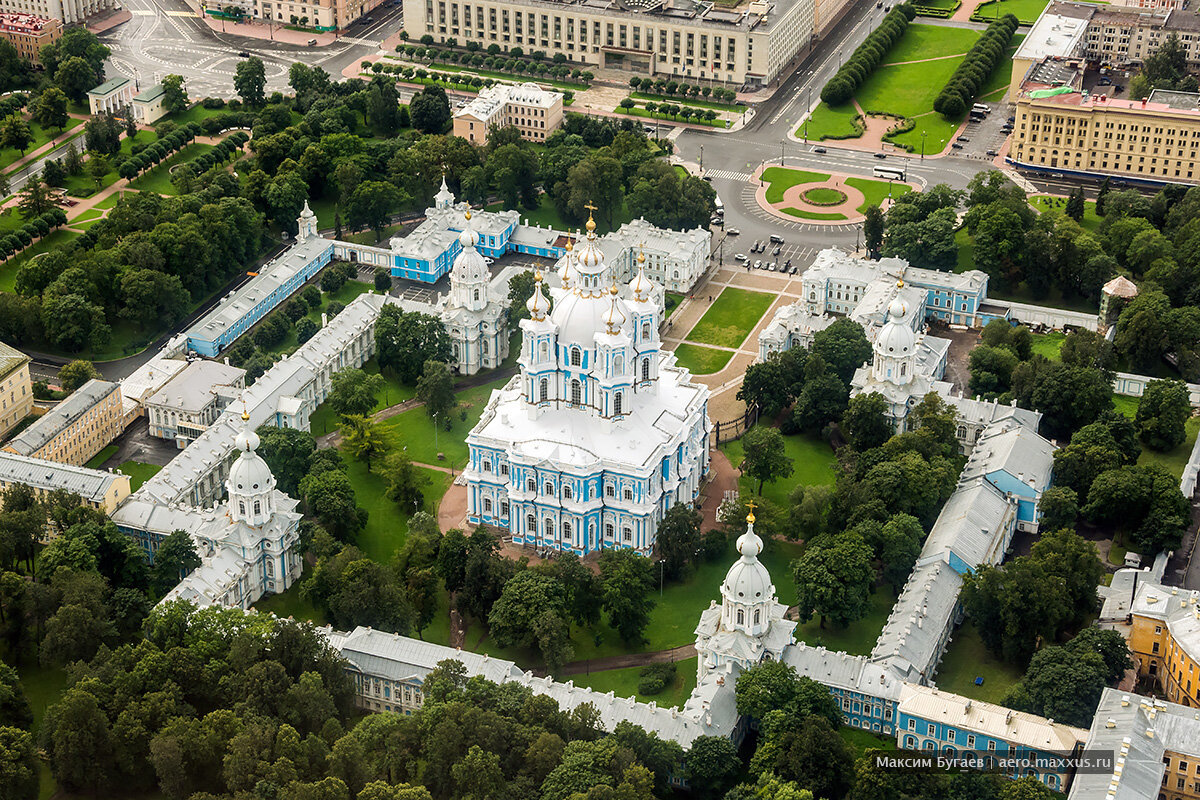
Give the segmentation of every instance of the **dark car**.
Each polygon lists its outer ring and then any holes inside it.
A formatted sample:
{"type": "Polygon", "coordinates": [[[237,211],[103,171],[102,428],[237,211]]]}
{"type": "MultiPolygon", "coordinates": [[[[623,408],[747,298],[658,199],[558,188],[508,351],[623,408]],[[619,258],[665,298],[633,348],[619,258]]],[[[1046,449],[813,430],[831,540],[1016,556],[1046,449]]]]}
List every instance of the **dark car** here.
{"type": "Polygon", "coordinates": [[[986,151],[986,155],[992,157],[998,156],[998,152],[990,149],[986,151]]]}
{"type": "Polygon", "coordinates": [[[960,136],[957,141],[961,142],[962,143],[969,143],[970,139],[966,137],[962,137],[960,136]]]}
{"type": "Polygon", "coordinates": [[[880,159],[885,159],[887,158],[887,154],[879,152],[877,152],[873,154],[875,158],[880,159]]]}
{"type": "Polygon", "coordinates": [[[251,56],[250,52],[244,51],[239,51],[238,56],[244,58],[250,58],[251,56]]]}
{"type": "Polygon", "coordinates": [[[712,177],[708,175],[705,175],[701,178],[705,181],[710,182],[712,181],[712,177]]]}
{"type": "Polygon", "coordinates": [[[963,147],[963,145],[957,142],[952,142],[951,145],[950,145],[952,149],[961,150],[963,147]]]}
{"type": "Polygon", "coordinates": [[[812,149],[812,152],[816,154],[823,154],[827,153],[827,149],[822,146],[817,146],[812,149]]]}
{"type": "Polygon", "coordinates": [[[780,255],[781,251],[781,247],[780,246],[776,246],[773,251],[773,255],[777,256],[780,255]]]}

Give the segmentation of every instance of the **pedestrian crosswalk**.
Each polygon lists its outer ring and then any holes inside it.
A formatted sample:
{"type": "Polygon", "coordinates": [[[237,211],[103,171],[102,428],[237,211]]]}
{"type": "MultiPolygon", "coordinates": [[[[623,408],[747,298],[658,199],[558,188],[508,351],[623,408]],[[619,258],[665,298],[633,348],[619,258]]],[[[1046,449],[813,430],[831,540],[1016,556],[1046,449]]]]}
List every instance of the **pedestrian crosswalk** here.
{"type": "Polygon", "coordinates": [[[703,174],[708,177],[716,179],[745,182],[750,180],[750,175],[746,173],[726,170],[710,169],[703,174]]]}

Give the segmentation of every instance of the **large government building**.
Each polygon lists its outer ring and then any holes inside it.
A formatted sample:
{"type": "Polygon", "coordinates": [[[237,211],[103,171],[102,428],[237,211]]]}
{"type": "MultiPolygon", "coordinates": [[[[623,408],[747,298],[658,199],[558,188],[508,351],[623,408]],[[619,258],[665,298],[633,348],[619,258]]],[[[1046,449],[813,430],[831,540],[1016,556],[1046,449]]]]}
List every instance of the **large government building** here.
{"type": "Polygon", "coordinates": [[[781,78],[797,56],[806,52],[815,33],[815,0],[755,0],[734,6],[667,0],[632,3],[614,0],[404,0],[405,29],[413,40],[429,34],[438,44],[476,42],[485,49],[494,44],[506,52],[517,46],[527,53],[541,49],[550,57],[561,54],[574,65],[625,71],[636,75],[712,81],[733,85],[767,85],[781,78]]]}

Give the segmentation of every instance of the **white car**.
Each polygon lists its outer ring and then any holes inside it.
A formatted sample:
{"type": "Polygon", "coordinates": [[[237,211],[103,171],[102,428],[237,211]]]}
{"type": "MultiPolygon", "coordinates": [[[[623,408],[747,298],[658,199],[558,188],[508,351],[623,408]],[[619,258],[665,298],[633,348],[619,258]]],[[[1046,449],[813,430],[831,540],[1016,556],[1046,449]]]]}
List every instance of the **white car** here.
{"type": "Polygon", "coordinates": [[[490,257],[484,257],[485,264],[489,265],[489,266],[494,262],[494,258],[490,257]]]}
{"type": "Polygon", "coordinates": [[[726,228],[726,234],[735,236],[740,234],[740,230],[736,228],[726,228]]]}
{"type": "Polygon", "coordinates": [[[737,253],[734,258],[739,262],[744,264],[749,261],[748,257],[742,253],[737,253]]]}
{"type": "Polygon", "coordinates": [[[761,269],[762,267],[762,261],[757,259],[754,263],[754,269],[761,269]]]}

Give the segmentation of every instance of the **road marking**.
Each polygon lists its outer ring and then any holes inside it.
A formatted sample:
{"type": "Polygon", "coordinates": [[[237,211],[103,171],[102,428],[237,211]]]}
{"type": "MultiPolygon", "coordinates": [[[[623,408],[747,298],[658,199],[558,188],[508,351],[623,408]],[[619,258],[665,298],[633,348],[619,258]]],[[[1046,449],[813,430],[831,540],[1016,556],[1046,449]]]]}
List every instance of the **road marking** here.
{"type": "Polygon", "coordinates": [[[750,180],[750,174],[726,170],[711,169],[705,172],[706,177],[707,176],[717,179],[746,182],[750,180]]]}

